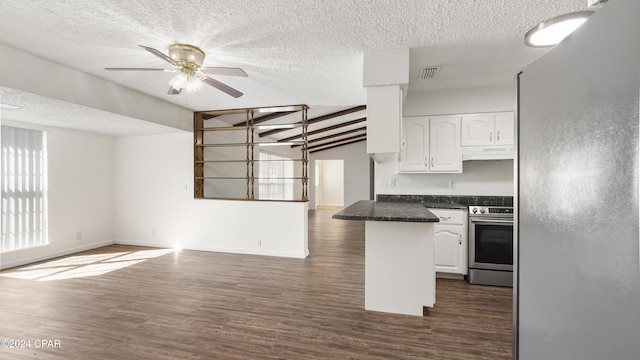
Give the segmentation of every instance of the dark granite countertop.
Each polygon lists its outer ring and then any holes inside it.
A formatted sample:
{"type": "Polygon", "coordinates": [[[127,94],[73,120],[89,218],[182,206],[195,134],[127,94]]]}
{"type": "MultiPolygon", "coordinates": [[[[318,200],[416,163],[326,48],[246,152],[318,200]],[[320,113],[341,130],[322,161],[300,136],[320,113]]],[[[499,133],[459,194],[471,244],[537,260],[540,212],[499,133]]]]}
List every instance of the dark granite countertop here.
{"type": "Polygon", "coordinates": [[[431,208],[463,209],[473,205],[490,206],[513,206],[513,196],[487,196],[465,195],[414,195],[392,194],[376,194],[376,201],[383,202],[419,203],[431,208]]]}
{"type": "Polygon", "coordinates": [[[339,212],[333,215],[333,219],[352,220],[379,221],[410,222],[439,222],[439,218],[432,214],[423,204],[399,202],[383,202],[367,200],[361,200],[351,205],[339,212]]]}
{"type": "Polygon", "coordinates": [[[427,208],[440,209],[448,209],[465,210],[469,208],[469,206],[457,203],[421,203],[421,205],[427,208]]]}

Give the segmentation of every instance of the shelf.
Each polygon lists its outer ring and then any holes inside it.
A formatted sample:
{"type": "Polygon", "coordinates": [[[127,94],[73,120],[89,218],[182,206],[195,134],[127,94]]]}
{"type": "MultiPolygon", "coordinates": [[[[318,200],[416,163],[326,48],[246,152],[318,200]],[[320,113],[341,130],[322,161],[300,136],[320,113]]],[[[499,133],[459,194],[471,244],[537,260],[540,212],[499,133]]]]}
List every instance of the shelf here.
{"type": "Polygon", "coordinates": [[[302,141],[291,141],[287,142],[277,142],[245,143],[231,143],[209,144],[196,144],[195,147],[237,147],[258,146],[262,147],[277,146],[285,146],[298,145],[302,145],[305,143],[302,141]]]}
{"type": "Polygon", "coordinates": [[[240,163],[255,162],[253,163],[262,162],[284,162],[288,161],[301,162],[305,161],[303,159],[299,159],[273,160],[261,160],[257,159],[251,160],[241,159],[243,160],[209,160],[195,161],[196,164],[211,163],[240,163]]]}
{"type": "MultiPolygon", "coordinates": [[[[209,176],[206,176],[202,177],[195,177],[196,180],[207,179],[216,180],[214,179],[223,180],[246,180],[248,179],[259,180],[262,178],[256,177],[225,177],[209,176]]],[[[281,180],[305,180],[309,178],[307,177],[272,177],[268,179],[281,180]]]]}
{"type": "Polygon", "coordinates": [[[294,181],[296,191],[301,191],[300,197],[295,200],[277,200],[281,201],[308,201],[308,184],[307,113],[308,107],[303,105],[252,108],[196,112],[194,114],[194,198],[212,198],[210,192],[222,198],[238,194],[237,182],[211,184],[207,181],[227,180],[231,181],[242,180],[246,182],[246,196],[241,200],[252,200],[259,196],[257,186],[262,181],[274,180],[274,187],[279,183],[291,183],[287,180],[294,181]],[[255,176],[261,162],[263,171],[265,166],[280,168],[285,162],[296,162],[295,166],[291,163],[284,165],[288,168],[292,168],[297,176],[283,177],[268,177],[260,178],[255,176]],[[271,131],[284,131],[299,132],[299,136],[290,137],[279,141],[254,142],[265,136],[271,131]],[[275,147],[269,153],[278,155],[274,159],[264,160],[256,159],[261,152],[270,147],[275,147]],[[300,111],[301,118],[295,122],[292,117],[284,118],[300,111]],[[207,132],[228,132],[229,136],[225,134],[206,135],[207,132]],[[214,118],[215,122],[205,124],[206,120],[214,118]],[[292,146],[302,146],[299,150],[291,150],[292,146]],[[213,150],[217,148],[228,148],[224,150],[213,150]],[[245,130],[246,135],[238,130],[245,130]]]}
{"type": "Polygon", "coordinates": [[[299,124],[275,124],[271,125],[252,125],[254,126],[241,125],[225,127],[196,128],[196,131],[227,131],[246,130],[249,128],[270,130],[273,129],[294,129],[299,128],[303,125],[299,124]]]}

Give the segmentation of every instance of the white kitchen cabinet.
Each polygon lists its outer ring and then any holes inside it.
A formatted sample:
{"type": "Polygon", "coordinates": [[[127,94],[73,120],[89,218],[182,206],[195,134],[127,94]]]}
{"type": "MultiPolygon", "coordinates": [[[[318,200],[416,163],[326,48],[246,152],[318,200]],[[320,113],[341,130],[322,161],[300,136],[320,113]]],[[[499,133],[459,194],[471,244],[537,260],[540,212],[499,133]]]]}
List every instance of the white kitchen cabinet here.
{"type": "Polygon", "coordinates": [[[495,128],[496,132],[495,145],[498,146],[506,146],[514,144],[514,117],[513,113],[509,112],[510,113],[502,113],[496,114],[495,119],[495,128]]]}
{"type": "Polygon", "coordinates": [[[429,156],[429,121],[428,117],[408,117],[403,119],[402,134],[403,132],[402,146],[400,166],[400,170],[406,172],[429,172],[429,166],[428,160],[429,156]]]}
{"type": "Polygon", "coordinates": [[[431,117],[429,128],[430,135],[429,140],[429,151],[430,157],[429,172],[447,172],[451,173],[462,172],[462,160],[460,142],[460,117],[431,117]]]}
{"type": "Polygon", "coordinates": [[[434,225],[435,258],[435,266],[436,272],[464,275],[468,274],[468,227],[467,223],[468,215],[466,210],[440,209],[429,209],[432,213],[440,218],[440,221],[434,225]]]}
{"type": "Polygon", "coordinates": [[[398,153],[400,150],[400,131],[402,115],[402,91],[398,85],[391,86],[379,86],[367,88],[367,153],[398,153]]]}
{"type": "Polygon", "coordinates": [[[493,115],[481,114],[483,115],[472,115],[462,116],[461,121],[461,146],[484,146],[493,145],[493,134],[495,126],[495,120],[493,115]]]}
{"type": "Polygon", "coordinates": [[[506,146],[514,144],[514,117],[512,112],[506,112],[504,113],[496,113],[473,115],[463,115],[461,121],[461,146],[467,146],[481,147],[490,146],[506,146]]]}
{"type": "Polygon", "coordinates": [[[497,113],[474,115],[466,115],[462,116],[461,142],[462,146],[502,146],[513,145],[514,130],[513,125],[514,121],[512,112],[505,112],[503,113],[497,113]]]}
{"type": "Polygon", "coordinates": [[[418,117],[407,117],[403,118],[401,150],[398,172],[405,173],[427,173],[431,172],[456,173],[462,172],[462,160],[460,144],[460,117],[438,116],[432,117],[420,116],[418,117]]]}

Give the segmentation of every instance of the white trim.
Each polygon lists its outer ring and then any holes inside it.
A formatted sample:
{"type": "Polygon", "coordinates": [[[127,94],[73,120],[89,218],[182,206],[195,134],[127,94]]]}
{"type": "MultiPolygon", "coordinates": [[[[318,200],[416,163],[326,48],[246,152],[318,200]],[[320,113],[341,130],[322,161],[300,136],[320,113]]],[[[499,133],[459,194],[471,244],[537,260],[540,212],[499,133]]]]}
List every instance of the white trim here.
{"type": "MultiPolygon", "coordinates": [[[[94,243],[86,244],[79,246],[45,254],[40,255],[7,262],[3,261],[0,261],[0,270],[2,270],[15,267],[33,263],[48,260],[59,257],[71,254],[106,246],[112,245],[115,243],[114,240],[108,240],[106,241],[98,242],[94,243]]],[[[27,248],[25,249],[21,249],[16,251],[25,250],[30,250],[34,248],[27,248]]],[[[50,246],[51,244],[40,246],[41,247],[50,246]]]]}
{"type": "MultiPolygon", "coordinates": [[[[268,256],[294,258],[304,259],[304,258],[308,257],[309,253],[308,249],[300,252],[293,252],[262,250],[243,248],[225,248],[201,246],[191,246],[182,244],[182,249],[189,250],[204,251],[226,253],[268,256]]],[[[166,244],[132,240],[118,239],[113,243],[121,245],[143,246],[161,248],[173,248],[174,246],[170,244],[166,244]]]]}

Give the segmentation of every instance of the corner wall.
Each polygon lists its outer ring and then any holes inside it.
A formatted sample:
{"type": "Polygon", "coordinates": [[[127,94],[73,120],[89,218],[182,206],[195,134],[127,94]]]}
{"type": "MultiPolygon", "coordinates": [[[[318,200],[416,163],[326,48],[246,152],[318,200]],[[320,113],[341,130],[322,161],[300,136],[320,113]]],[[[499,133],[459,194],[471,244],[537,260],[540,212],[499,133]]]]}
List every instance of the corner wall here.
{"type": "Polygon", "coordinates": [[[178,246],[189,249],[302,258],[308,256],[307,234],[308,202],[287,202],[193,199],[193,133],[179,134],[120,137],[116,139],[116,208],[115,233],[116,243],[162,247],[178,246]]]}
{"type": "Polygon", "coordinates": [[[49,244],[29,249],[11,251],[0,254],[0,268],[8,268],[102,246],[113,244],[114,230],[113,232],[115,203],[114,180],[114,137],[50,127],[46,128],[3,120],[3,125],[15,126],[47,131],[48,171],[48,232],[49,244]],[[81,239],[77,239],[77,232],[81,232],[81,239]]]}

